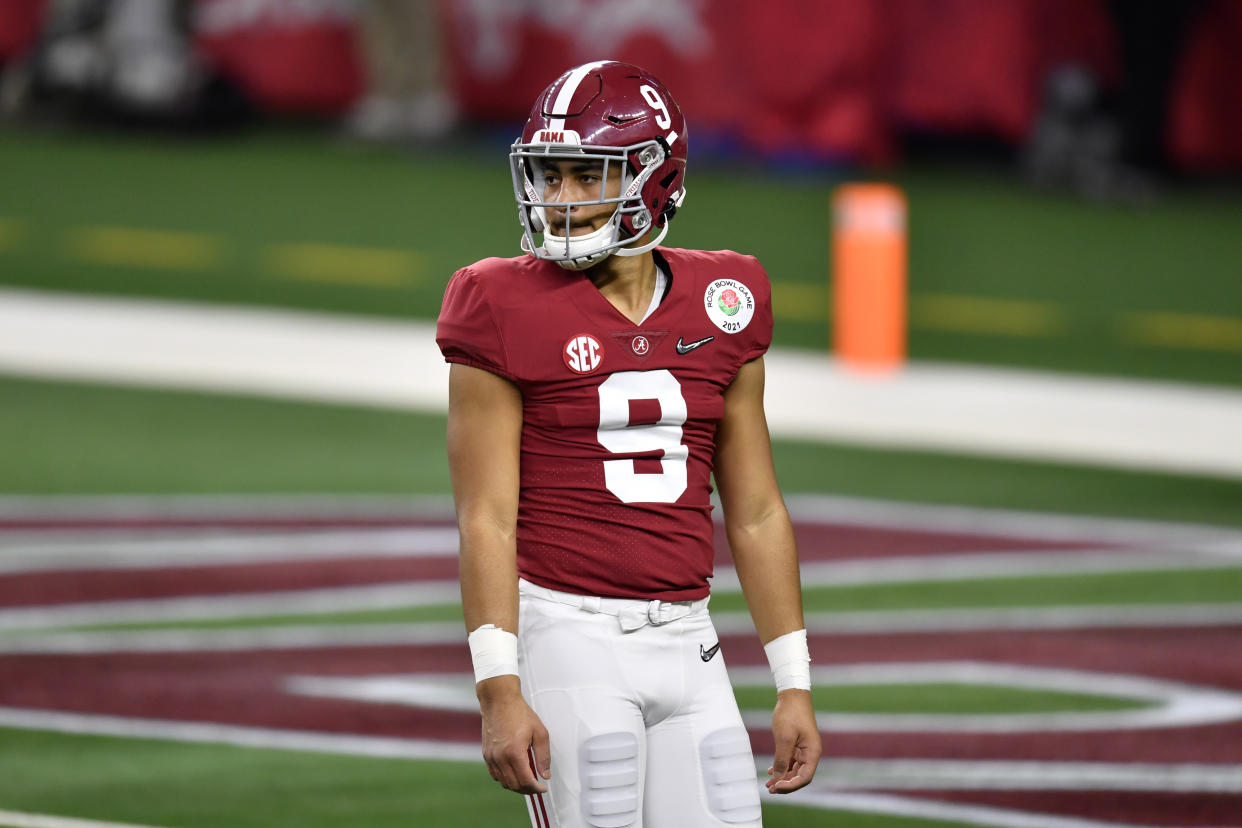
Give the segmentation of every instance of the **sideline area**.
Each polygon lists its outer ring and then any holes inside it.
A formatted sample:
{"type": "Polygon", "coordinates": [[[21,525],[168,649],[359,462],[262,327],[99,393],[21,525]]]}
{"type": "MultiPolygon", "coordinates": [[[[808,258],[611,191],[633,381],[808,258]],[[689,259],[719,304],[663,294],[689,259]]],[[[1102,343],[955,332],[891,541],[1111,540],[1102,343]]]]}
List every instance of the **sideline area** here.
{"type": "MultiPolygon", "coordinates": [[[[865,377],[848,371],[825,354],[774,348],[766,359],[768,418],[773,436],[1091,465],[1242,480],[1242,391],[1212,387],[917,362],[889,377],[865,377]]],[[[443,413],[447,405],[447,369],[435,345],[433,324],[315,313],[0,289],[0,372],[24,376],[224,392],[443,413]]]]}

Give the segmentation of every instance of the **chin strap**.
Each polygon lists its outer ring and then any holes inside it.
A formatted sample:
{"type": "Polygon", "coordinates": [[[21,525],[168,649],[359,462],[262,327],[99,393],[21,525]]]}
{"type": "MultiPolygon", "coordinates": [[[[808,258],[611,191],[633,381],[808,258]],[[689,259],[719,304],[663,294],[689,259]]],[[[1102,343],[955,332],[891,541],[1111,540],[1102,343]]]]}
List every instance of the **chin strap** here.
{"type": "Polygon", "coordinates": [[[627,247],[623,247],[616,249],[613,253],[618,256],[626,257],[640,255],[649,251],[658,246],[667,234],[669,227],[667,221],[655,239],[637,248],[627,247]]]}
{"type": "MultiPolygon", "coordinates": [[[[669,228],[667,222],[657,236],[649,242],[638,247],[623,247],[612,250],[566,260],[555,260],[563,269],[578,271],[588,268],[602,261],[610,255],[629,257],[640,255],[650,251],[659,245],[668,233],[669,228]]],[[[535,254],[527,234],[522,234],[520,241],[521,250],[529,254],[535,254]]],[[[546,253],[546,243],[540,248],[546,253]]]]}

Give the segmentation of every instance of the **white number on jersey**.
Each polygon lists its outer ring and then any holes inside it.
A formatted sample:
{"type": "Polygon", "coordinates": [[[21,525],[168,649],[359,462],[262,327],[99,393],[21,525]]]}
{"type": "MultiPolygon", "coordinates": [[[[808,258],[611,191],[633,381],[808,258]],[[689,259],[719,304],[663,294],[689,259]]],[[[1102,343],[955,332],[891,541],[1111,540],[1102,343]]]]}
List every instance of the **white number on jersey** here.
{"type": "Polygon", "coordinates": [[[605,460],[605,486],[624,503],[650,502],[674,503],[687,488],[687,471],[688,447],[682,444],[683,426],[687,418],[687,406],[678,381],[669,370],[652,371],[629,371],[613,373],[598,388],[600,407],[600,422],[597,438],[600,444],[611,453],[618,454],[663,451],[660,473],[637,473],[634,460],[605,460]],[[658,400],[661,414],[658,424],[629,426],[631,400],[658,400]]]}

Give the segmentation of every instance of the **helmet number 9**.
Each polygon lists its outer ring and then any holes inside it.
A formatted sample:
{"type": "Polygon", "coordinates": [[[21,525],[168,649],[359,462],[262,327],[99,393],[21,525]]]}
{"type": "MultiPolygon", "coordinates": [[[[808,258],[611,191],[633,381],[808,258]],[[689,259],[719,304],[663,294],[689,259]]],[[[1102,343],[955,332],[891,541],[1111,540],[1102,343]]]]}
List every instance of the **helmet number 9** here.
{"type": "Polygon", "coordinates": [[[687,418],[687,404],[678,381],[668,370],[626,371],[613,373],[598,388],[600,407],[600,422],[596,439],[610,454],[625,455],[661,452],[659,473],[638,473],[634,459],[613,459],[603,461],[606,488],[624,503],[674,503],[687,488],[687,464],[689,449],[683,442],[683,427],[687,418]],[[660,413],[658,422],[647,425],[631,425],[631,401],[657,401],[660,413]]]}
{"type": "Polygon", "coordinates": [[[641,85],[640,92],[646,101],[659,113],[656,118],[656,124],[662,129],[669,129],[673,123],[667,107],[657,91],[651,85],[641,85]]]}

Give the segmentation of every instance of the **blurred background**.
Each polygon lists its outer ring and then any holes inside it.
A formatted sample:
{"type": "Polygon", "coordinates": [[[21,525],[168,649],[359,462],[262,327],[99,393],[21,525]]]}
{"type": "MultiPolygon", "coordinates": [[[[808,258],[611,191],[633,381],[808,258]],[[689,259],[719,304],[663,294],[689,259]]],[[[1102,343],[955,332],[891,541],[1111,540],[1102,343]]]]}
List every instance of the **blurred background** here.
{"type": "MultiPolygon", "coordinates": [[[[74,533],[89,548],[93,528],[184,525],[186,511],[215,516],[199,527],[214,537],[273,530],[255,514],[405,522],[426,514],[451,527],[444,445],[444,372],[431,338],[444,287],[453,271],[482,257],[520,254],[506,155],[538,91],[571,65],[608,57],[647,67],[673,90],[691,128],[688,199],[667,240],[674,246],[734,249],[760,257],[772,278],[776,329],[768,405],[781,481],[789,496],[829,498],[819,524],[843,518],[840,503],[910,503],[1230,527],[1242,521],[1242,0],[423,0],[0,0],[0,485],[11,571],[40,569],[30,532],[74,533]],[[903,362],[879,377],[851,372],[834,351],[833,194],[846,182],[891,183],[905,196],[903,362]]],[[[50,763],[0,785],[0,808],[181,824],[220,824],[168,802],[156,815],[50,783],[55,764],[84,746],[0,732],[50,763]]],[[[1064,597],[1065,582],[1045,583],[1046,603],[1161,605],[1171,600],[1236,608],[1242,593],[1235,553],[1222,564],[1064,597]]],[[[58,592],[15,583],[0,609],[0,634],[65,631],[68,617],[17,616],[15,607],[104,601],[77,576],[58,592]]],[[[1169,805],[1167,824],[1216,825],[1201,798],[1169,805]]],[[[425,609],[402,604],[363,621],[413,624],[425,609]]],[[[896,603],[909,608],[954,602],[913,589],[896,603]]],[[[1219,813],[1238,805],[1242,782],[1224,784],[1219,813]]],[[[300,824],[354,824],[303,813],[300,824]]],[[[977,523],[955,511],[957,531],[977,523]]]]}
{"type": "MultiPolygon", "coordinates": [[[[7,1],[1,4],[0,281],[14,288],[434,320],[448,275],[479,257],[519,253],[505,154],[538,90],[567,67],[605,54],[649,67],[674,90],[694,132],[690,207],[678,215],[674,245],[712,249],[730,247],[761,257],[775,282],[776,346],[828,352],[833,342],[832,194],[843,181],[894,183],[906,196],[908,269],[903,331],[912,365],[952,363],[1236,387],[1242,382],[1242,120],[1232,79],[1239,77],[1242,2],[866,0],[778,4],[689,0],[651,6],[636,2],[361,2],[357,0],[7,1]]],[[[1117,462],[1143,469],[1143,448],[1199,432],[1198,461],[1156,463],[1153,469],[1238,472],[1241,451],[1221,408],[1164,429],[1151,405],[1115,395],[1116,412],[1082,423],[1083,397],[1044,422],[1016,424],[1000,453],[1032,459],[1036,433],[1078,429],[1075,446],[1108,439],[1117,415],[1131,421],[1135,450],[1117,462]]],[[[34,459],[4,467],[13,491],[160,490],[160,479],[102,465],[98,480],[34,459]]],[[[404,490],[417,481],[410,466],[383,450],[390,462],[357,478],[279,478],[281,490],[404,490]]],[[[945,448],[909,423],[871,438],[872,447],[945,448]]],[[[853,491],[872,478],[870,458],[812,470],[853,491]]],[[[936,464],[902,493],[938,499],[957,495],[934,479],[948,472],[936,464]]],[[[867,411],[853,425],[825,426],[817,436],[865,440],[867,411]]],[[[996,381],[980,373],[941,388],[968,406],[968,391],[996,381]]],[[[983,485],[979,495],[999,499],[1015,475],[1001,469],[1006,486],[983,485]]],[[[63,441],[18,441],[47,458],[63,441]]],[[[948,448],[995,454],[962,434],[948,448]]],[[[170,454],[182,487],[198,485],[193,473],[170,454]]],[[[32,358],[21,351],[10,369],[26,374],[32,358]]],[[[434,445],[428,455],[442,484],[443,461],[434,445]]],[[[1048,451],[1058,461],[1078,458],[1073,447],[1048,451]]],[[[1233,501],[1212,514],[1238,515],[1233,501]]]]}

